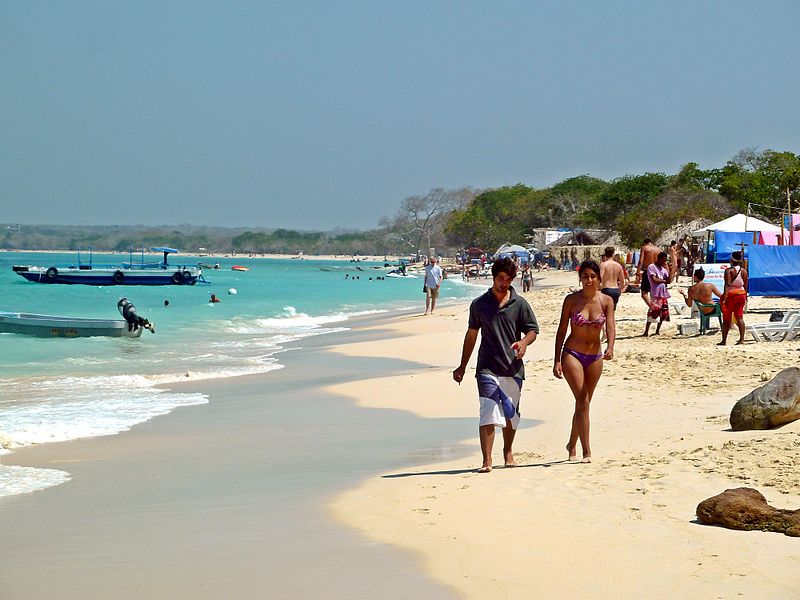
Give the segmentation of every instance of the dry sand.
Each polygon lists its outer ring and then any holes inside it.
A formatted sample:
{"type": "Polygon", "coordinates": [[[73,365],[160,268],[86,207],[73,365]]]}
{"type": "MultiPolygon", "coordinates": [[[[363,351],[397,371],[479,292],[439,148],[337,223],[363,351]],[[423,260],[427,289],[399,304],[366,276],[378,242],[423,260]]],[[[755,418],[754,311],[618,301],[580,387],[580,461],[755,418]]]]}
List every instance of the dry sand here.
{"type": "MultiPolygon", "coordinates": [[[[341,346],[335,351],[351,356],[409,358],[429,366],[415,374],[339,384],[330,390],[351,397],[363,406],[403,409],[428,418],[475,417],[475,431],[464,431],[464,443],[473,449],[470,457],[385,473],[336,498],[330,508],[335,517],[376,542],[393,544],[419,553],[430,576],[470,598],[800,598],[800,541],[775,533],[731,531],[694,522],[697,503],[728,488],[751,486],[760,490],[775,507],[800,509],[800,421],[774,431],[730,432],[727,417],[735,401],[784,368],[800,363],[800,342],[756,343],[750,339],[745,346],[716,347],[720,334],[698,337],[677,336],[676,325],[690,317],[673,315],[658,337],[642,338],[645,308],[639,294],[624,294],[618,309],[618,337],[615,360],[607,362],[592,404],[592,465],[567,463],[565,448],[574,403],[566,383],[552,376],[553,343],[560,306],[568,287],[577,283],[574,273],[553,273],[545,279],[559,288],[535,290],[528,295],[543,331],[528,351],[522,403],[523,422],[536,425],[519,431],[515,445],[519,467],[480,475],[473,471],[479,464],[476,390],[470,380],[458,387],[450,377],[457,364],[467,320],[467,306],[445,307],[432,316],[404,317],[389,323],[395,334],[388,339],[341,346]]],[[[749,310],[797,307],[800,303],[784,299],[752,298],[749,310]]],[[[767,312],[745,316],[752,322],[769,320],[767,312]]],[[[495,464],[502,464],[498,439],[495,445],[495,464]]],[[[673,301],[683,298],[673,286],[673,301]]]]}

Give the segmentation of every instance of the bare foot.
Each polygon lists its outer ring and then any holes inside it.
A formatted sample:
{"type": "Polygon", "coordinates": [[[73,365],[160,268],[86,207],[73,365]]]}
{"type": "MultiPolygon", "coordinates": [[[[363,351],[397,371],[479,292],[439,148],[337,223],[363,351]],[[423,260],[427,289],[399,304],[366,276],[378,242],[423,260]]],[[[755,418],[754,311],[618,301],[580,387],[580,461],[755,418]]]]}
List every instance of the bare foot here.
{"type": "Polygon", "coordinates": [[[715,345],[721,346],[725,346],[726,344],[727,343],[723,341],[718,343],[715,345]]]}
{"type": "Polygon", "coordinates": [[[570,448],[569,444],[567,444],[566,448],[568,452],[568,461],[571,462],[577,462],[578,459],[576,453],[576,447],[570,448]]]}
{"type": "Polygon", "coordinates": [[[477,470],[477,473],[488,473],[492,471],[492,466],[485,466],[486,465],[483,466],[477,470]]]}
{"type": "Polygon", "coordinates": [[[505,467],[511,468],[512,467],[516,467],[517,465],[514,458],[512,451],[504,451],[504,461],[505,467]]]}
{"type": "Polygon", "coordinates": [[[741,340],[737,341],[735,345],[742,345],[746,342],[744,340],[741,340]]]}
{"type": "Polygon", "coordinates": [[[584,456],[581,461],[581,463],[591,463],[592,461],[591,456],[584,456]]]}
{"type": "Polygon", "coordinates": [[[643,337],[648,337],[648,333],[644,333],[640,336],[643,337]]]}

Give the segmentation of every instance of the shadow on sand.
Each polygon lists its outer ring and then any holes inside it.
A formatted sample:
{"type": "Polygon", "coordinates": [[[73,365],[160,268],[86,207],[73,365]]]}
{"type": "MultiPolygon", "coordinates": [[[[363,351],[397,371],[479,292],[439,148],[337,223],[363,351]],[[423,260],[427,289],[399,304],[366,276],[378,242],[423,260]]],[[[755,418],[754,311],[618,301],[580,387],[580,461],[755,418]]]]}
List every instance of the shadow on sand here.
{"type": "MultiPolygon", "coordinates": [[[[460,469],[446,470],[409,472],[383,475],[382,478],[389,478],[387,479],[421,476],[452,475],[478,474],[477,468],[469,468],[467,469],[460,469]]],[[[565,464],[570,465],[577,465],[581,462],[571,462],[566,459],[545,462],[526,464],[519,464],[514,467],[497,466],[492,470],[503,470],[533,468],[548,468],[552,466],[565,464]]]]}

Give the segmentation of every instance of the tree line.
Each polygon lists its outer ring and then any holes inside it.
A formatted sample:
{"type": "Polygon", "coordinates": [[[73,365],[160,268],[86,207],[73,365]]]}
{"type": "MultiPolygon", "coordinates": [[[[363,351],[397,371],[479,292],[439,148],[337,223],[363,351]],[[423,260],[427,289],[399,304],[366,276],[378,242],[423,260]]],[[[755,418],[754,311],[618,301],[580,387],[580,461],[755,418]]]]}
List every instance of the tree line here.
{"type": "Polygon", "coordinates": [[[227,253],[386,254],[406,255],[424,253],[431,247],[443,254],[474,245],[492,249],[507,241],[520,243],[535,228],[601,229],[618,232],[624,244],[635,248],[646,238],[657,239],[665,229],[700,218],[716,220],[742,211],[773,221],[791,206],[800,213],[800,156],[788,151],[744,149],[720,168],[702,169],[694,162],[687,163],[676,174],[650,173],[627,175],[608,181],[587,174],[570,177],[548,188],[534,188],[521,183],[481,191],[469,187],[447,190],[440,188],[404,199],[393,216],[382,218],[374,230],[301,231],[280,229],[198,227],[186,225],[177,230],[172,227],[114,226],[44,226],[6,225],[0,233],[0,248],[25,250],[76,250],[90,248],[117,251],[167,245],[191,252],[227,253]]]}

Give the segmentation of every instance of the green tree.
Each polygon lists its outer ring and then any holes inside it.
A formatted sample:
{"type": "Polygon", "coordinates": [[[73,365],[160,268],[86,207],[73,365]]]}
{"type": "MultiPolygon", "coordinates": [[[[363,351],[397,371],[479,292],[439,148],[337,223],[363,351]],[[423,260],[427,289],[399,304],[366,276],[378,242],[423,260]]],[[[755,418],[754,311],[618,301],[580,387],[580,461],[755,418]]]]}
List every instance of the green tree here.
{"type": "Polygon", "coordinates": [[[638,207],[642,207],[663,192],[668,183],[668,178],[664,173],[648,173],[641,175],[629,175],[613,180],[599,195],[597,202],[587,210],[586,216],[588,222],[611,229],[615,228],[618,220],[638,207]]]}
{"type": "Polygon", "coordinates": [[[532,199],[537,197],[537,191],[522,184],[512,185],[482,192],[464,209],[453,211],[445,227],[448,239],[453,245],[462,247],[477,244],[487,249],[493,249],[506,241],[518,241],[524,239],[526,228],[523,218],[532,199]]]}

